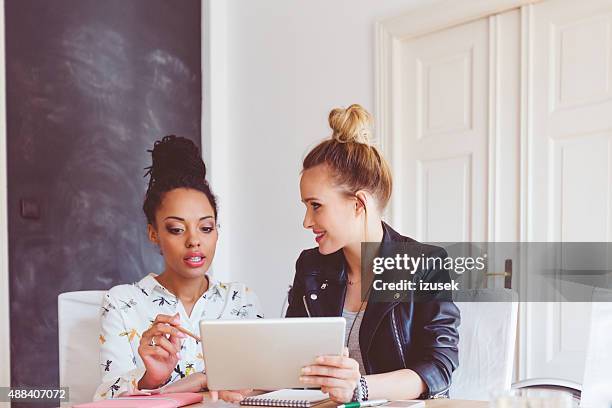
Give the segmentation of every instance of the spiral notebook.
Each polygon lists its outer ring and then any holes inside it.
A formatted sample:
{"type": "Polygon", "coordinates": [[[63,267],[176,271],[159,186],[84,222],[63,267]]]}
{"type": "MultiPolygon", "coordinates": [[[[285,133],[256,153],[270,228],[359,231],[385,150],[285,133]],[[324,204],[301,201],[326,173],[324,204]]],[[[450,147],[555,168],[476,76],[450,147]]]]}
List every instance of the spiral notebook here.
{"type": "Polygon", "coordinates": [[[290,407],[308,408],[326,401],[329,400],[329,395],[318,390],[306,390],[284,389],[250,397],[248,397],[241,401],[240,405],[257,406],[290,407]]]}

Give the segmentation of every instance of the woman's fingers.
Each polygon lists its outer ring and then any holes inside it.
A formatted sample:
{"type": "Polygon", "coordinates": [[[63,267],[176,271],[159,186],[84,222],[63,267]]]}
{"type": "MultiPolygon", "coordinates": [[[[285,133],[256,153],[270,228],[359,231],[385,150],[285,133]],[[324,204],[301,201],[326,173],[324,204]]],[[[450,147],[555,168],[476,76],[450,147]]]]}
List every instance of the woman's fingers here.
{"type": "Polygon", "coordinates": [[[343,368],[338,368],[331,366],[311,365],[303,368],[301,372],[303,376],[320,376],[333,377],[341,379],[354,379],[359,378],[359,373],[356,373],[355,370],[343,368]]]}
{"type": "Polygon", "coordinates": [[[218,401],[219,397],[219,395],[218,391],[210,391],[210,396],[212,401],[214,402],[218,401]]]}
{"type": "Polygon", "coordinates": [[[239,391],[220,391],[219,394],[222,400],[232,403],[237,403],[243,400],[244,399],[244,395],[239,391]]]}
{"type": "Polygon", "coordinates": [[[188,337],[183,333],[174,327],[168,324],[162,323],[155,323],[151,328],[146,331],[150,332],[154,335],[158,335],[162,334],[175,337],[182,338],[188,337]]]}
{"type": "Polygon", "coordinates": [[[351,369],[351,370],[358,369],[359,366],[356,360],[348,357],[342,356],[326,355],[328,356],[320,356],[315,359],[315,363],[318,365],[321,365],[334,366],[332,367],[351,369]]]}
{"type": "Polygon", "coordinates": [[[178,313],[172,316],[161,314],[157,315],[152,325],[149,329],[142,333],[141,342],[146,340],[146,345],[150,343],[152,338],[156,336],[163,336],[173,341],[172,337],[176,337],[181,339],[187,337],[186,335],[174,327],[180,325],[180,317],[178,313]]]}
{"type": "Polygon", "coordinates": [[[170,353],[166,350],[160,347],[143,347],[139,348],[139,353],[142,358],[145,359],[145,357],[151,356],[161,360],[162,359],[167,359],[171,357],[170,353]]]}
{"type": "Polygon", "coordinates": [[[331,399],[340,403],[350,401],[360,376],[359,365],[355,360],[348,357],[346,348],[341,356],[321,356],[316,359],[316,364],[307,366],[302,369],[302,374],[300,381],[309,386],[320,386],[322,391],[328,393],[331,399]]]}
{"type": "Polygon", "coordinates": [[[181,346],[181,338],[180,338],[176,336],[170,336],[168,340],[172,343],[172,344],[178,351],[180,354],[181,346]]]}
{"type": "Polygon", "coordinates": [[[173,355],[180,359],[179,351],[180,353],[180,343],[174,344],[168,340],[165,336],[161,335],[157,336],[151,336],[150,339],[154,339],[155,346],[151,345],[150,341],[144,336],[142,337],[139,348],[139,355],[144,356],[148,355],[155,356],[161,358],[167,358],[173,355]]]}
{"type": "Polygon", "coordinates": [[[315,385],[328,387],[335,388],[351,388],[351,383],[349,380],[331,377],[313,376],[301,376],[300,381],[308,385],[315,385]]]}
{"type": "Polygon", "coordinates": [[[169,353],[177,356],[177,358],[180,358],[179,354],[180,350],[180,345],[177,347],[173,344],[166,338],[164,336],[160,336],[155,338],[156,344],[158,346],[154,348],[162,348],[168,352],[169,353]]]}
{"type": "MultiPolygon", "coordinates": [[[[342,356],[332,355],[316,357],[316,364],[310,365],[302,368],[302,375],[299,380],[308,385],[317,385],[329,390],[338,388],[352,393],[360,376],[359,367],[358,363],[353,359],[346,356],[348,350],[344,348],[342,356]]],[[[340,395],[338,390],[334,390],[336,394],[340,395]]]]}
{"type": "Polygon", "coordinates": [[[151,346],[152,340],[154,340],[155,344],[161,344],[164,340],[169,339],[171,344],[179,351],[181,346],[181,340],[187,336],[170,325],[163,323],[155,323],[152,327],[143,333],[140,342],[141,346],[151,346]]]}
{"type": "Polygon", "coordinates": [[[174,325],[180,325],[180,318],[179,313],[174,314],[176,315],[170,315],[158,314],[155,319],[153,323],[164,323],[174,325]]]}
{"type": "Polygon", "coordinates": [[[211,400],[216,401],[220,399],[227,402],[234,403],[238,403],[242,401],[246,396],[252,392],[252,389],[245,389],[241,390],[228,390],[214,391],[210,391],[211,400]]]}

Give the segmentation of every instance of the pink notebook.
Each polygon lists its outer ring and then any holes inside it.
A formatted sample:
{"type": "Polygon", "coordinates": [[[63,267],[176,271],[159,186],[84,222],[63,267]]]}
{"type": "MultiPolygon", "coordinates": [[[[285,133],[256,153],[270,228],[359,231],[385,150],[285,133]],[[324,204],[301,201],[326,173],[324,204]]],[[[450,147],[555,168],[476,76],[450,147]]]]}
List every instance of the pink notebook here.
{"type": "Polygon", "coordinates": [[[204,399],[202,393],[168,393],[166,394],[160,394],[145,396],[131,396],[121,397],[76,405],[73,408],[176,408],[200,402],[204,399]]]}

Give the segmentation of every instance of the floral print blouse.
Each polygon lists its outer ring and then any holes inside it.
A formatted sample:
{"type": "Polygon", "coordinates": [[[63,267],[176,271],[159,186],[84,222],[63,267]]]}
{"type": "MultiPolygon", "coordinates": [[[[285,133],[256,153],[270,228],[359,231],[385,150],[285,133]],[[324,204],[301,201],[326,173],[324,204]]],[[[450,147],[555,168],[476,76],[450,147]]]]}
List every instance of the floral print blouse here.
{"type": "MultiPolygon", "coordinates": [[[[263,318],[258,299],[254,292],[239,282],[223,283],[216,281],[209,275],[209,288],[195,304],[189,317],[180,300],[160,284],[155,278],[156,274],[149,274],[137,283],[114,286],[105,294],[100,314],[101,330],[99,337],[100,353],[100,368],[102,380],[94,396],[94,400],[117,397],[122,394],[127,395],[138,394],[138,383],[145,373],[145,366],[138,353],[139,344],[142,333],[149,329],[158,314],[173,315],[179,313],[182,326],[193,333],[199,333],[199,321],[205,319],[218,319],[263,318]]],[[[169,383],[191,374],[205,370],[201,345],[194,338],[188,337],[181,340],[180,359],[171,376],[169,383]]]]}

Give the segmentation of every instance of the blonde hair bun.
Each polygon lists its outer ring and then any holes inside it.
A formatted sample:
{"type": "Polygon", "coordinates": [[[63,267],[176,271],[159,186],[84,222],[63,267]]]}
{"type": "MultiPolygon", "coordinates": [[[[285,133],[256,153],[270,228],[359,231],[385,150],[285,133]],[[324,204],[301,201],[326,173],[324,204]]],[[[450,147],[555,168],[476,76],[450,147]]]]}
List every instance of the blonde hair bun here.
{"type": "Polygon", "coordinates": [[[331,138],[340,143],[348,143],[352,142],[366,144],[370,144],[371,133],[372,117],[368,111],[358,104],[354,104],[345,109],[341,108],[336,108],[331,111],[329,115],[329,124],[333,132],[331,138]]]}

